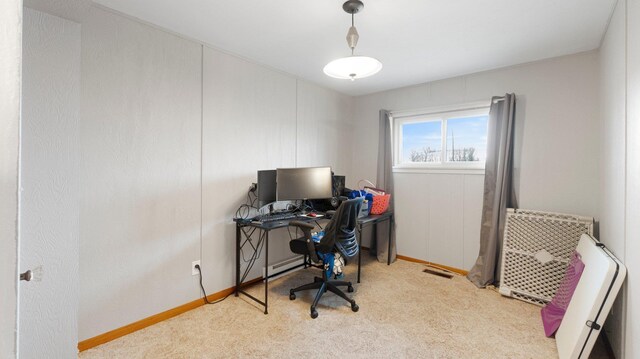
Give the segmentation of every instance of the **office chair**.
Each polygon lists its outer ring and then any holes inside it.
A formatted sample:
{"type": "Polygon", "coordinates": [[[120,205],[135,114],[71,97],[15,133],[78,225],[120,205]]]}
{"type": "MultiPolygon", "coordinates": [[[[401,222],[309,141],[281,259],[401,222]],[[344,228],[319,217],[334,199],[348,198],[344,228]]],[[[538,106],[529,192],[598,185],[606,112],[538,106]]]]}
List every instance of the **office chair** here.
{"type": "Polygon", "coordinates": [[[310,223],[299,221],[290,221],[289,226],[300,228],[305,236],[290,241],[291,251],[297,254],[303,254],[309,265],[322,269],[322,277],[315,277],[313,283],[306,284],[290,290],[290,300],[296,300],[295,293],[302,290],[319,289],[310,308],[311,318],[315,319],[318,315],[316,308],[321,297],[328,290],[336,294],[351,304],[352,311],[357,312],[359,308],[355,301],[347,296],[338,286],[347,286],[347,292],[353,292],[352,282],[330,280],[331,274],[326,273],[332,264],[325,261],[325,254],[338,251],[345,257],[345,261],[354,258],[359,250],[355,227],[362,203],[362,199],[358,198],[343,202],[334,213],[326,227],[324,236],[316,243],[312,238],[311,230],[316,227],[310,223]]]}

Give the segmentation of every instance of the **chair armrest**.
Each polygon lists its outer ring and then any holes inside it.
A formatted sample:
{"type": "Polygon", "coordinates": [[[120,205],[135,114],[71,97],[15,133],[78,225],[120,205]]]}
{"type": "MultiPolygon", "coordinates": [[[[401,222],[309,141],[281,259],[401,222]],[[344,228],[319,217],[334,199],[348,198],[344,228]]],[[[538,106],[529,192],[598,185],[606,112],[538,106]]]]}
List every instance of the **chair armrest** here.
{"type": "Polygon", "coordinates": [[[334,210],[328,210],[330,211],[326,211],[325,214],[327,218],[332,218],[335,214],[336,211],[334,210]]]}
{"type": "Polygon", "coordinates": [[[289,222],[289,226],[291,226],[298,227],[304,231],[307,230],[311,230],[315,228],[315,225],[312,224],[307,222],[299,221],[291,221],[289,222]]]}
{"type": "Polygon", "coordinates": [[[297,227],[303,231],[310,259],[315,263],[321,262],[316,252],[315,244],[313,241],[311,234],[311,230],[315,228],[315,225],[311,224],[307,222],[299,221],[290,221],[288,226],[297,227]]]}

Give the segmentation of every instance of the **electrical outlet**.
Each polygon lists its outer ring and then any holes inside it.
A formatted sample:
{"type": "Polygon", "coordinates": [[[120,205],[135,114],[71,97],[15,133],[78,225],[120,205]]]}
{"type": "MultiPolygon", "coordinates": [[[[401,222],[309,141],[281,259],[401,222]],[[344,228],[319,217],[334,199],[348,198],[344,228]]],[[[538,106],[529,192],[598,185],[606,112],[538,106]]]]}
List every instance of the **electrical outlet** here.
{"type": "Polygon", "coordinates": [[[200,260],[196,260],[198,261],[193,261],[191,267],[192,271],[192,275],[194,276],[199,274],[199,272],[197,268],[196,269],[196,265],[200,266],[200,269],[202,269],[200,260]]]}

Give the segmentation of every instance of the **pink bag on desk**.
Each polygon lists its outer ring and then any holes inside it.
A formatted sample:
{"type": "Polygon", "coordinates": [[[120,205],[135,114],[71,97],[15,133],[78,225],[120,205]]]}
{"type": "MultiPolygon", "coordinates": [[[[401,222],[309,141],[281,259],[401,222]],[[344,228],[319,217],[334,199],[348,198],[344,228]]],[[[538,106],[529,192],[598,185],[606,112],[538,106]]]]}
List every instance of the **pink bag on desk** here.
{"type": "Polygon", "coordinates": [[[376,215],[385,213],[388,209],[391,196],[391,194],[385,194],[381,195],[377,195],[373,197],[372,205],[370,213],[376,215]]]}
{"type": "Polygon", "coordinates": [[[369,186],[364,186],[363,189],[364,191],[373,195],[372,203],[370,205],[370,214],[378,215],[386,212],[389,206],[391,194],[387,194],[384,189],[376,188],[374,184],[367,180],[361,180],[357,183],[360,187],[361,182],[365,182],[369,184],[369,186]]]}

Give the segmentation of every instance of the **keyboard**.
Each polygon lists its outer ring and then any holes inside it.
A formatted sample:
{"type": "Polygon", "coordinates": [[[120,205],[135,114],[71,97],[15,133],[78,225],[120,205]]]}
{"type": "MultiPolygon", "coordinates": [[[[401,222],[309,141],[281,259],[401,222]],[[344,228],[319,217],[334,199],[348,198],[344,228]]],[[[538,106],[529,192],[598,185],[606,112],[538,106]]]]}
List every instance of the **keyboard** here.
{"type": "Polygon", "coordinates": [[[254,217],[253,221],[262,222],[282,221],[294,219],[298,217],[296,214],[292,213],[279,213],[275,214],[271,214],[259,215],[255,217],[254,217]]]}

